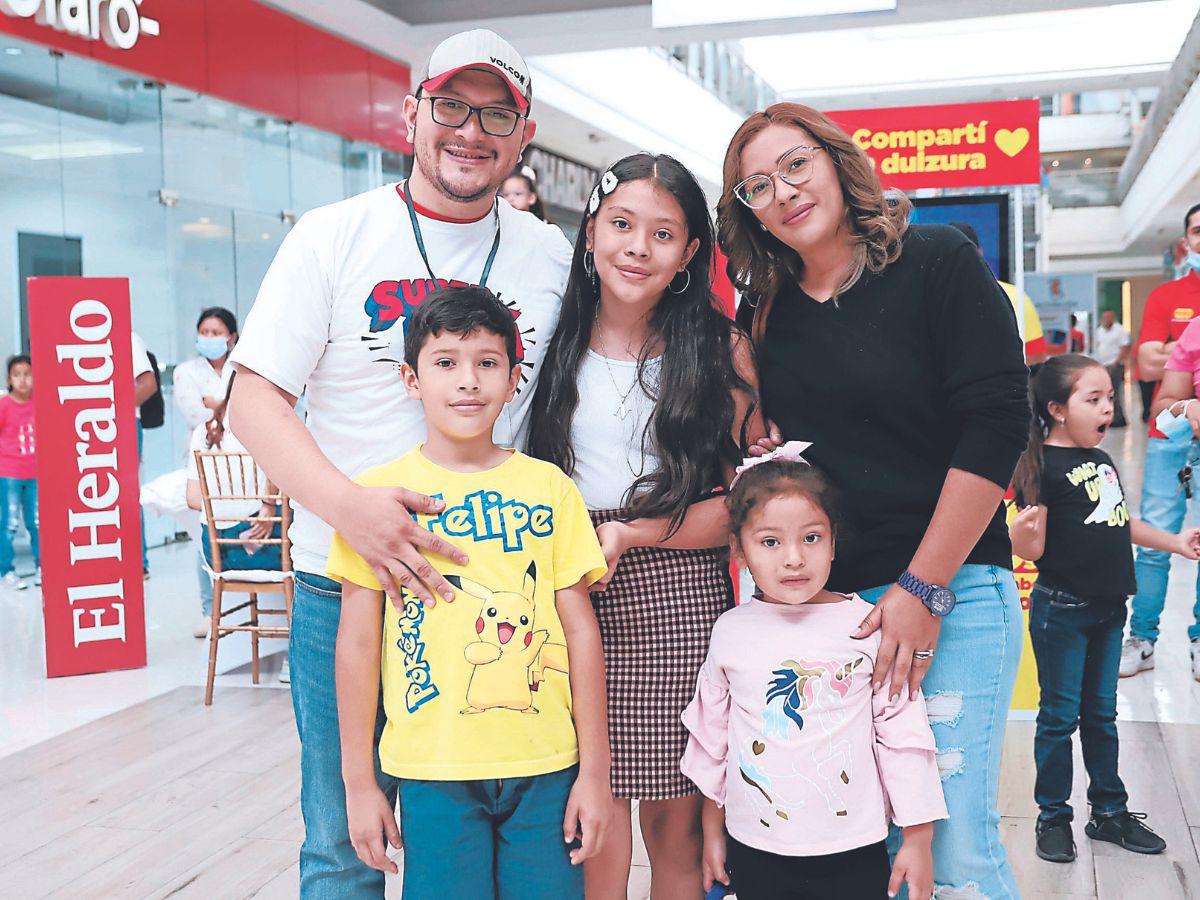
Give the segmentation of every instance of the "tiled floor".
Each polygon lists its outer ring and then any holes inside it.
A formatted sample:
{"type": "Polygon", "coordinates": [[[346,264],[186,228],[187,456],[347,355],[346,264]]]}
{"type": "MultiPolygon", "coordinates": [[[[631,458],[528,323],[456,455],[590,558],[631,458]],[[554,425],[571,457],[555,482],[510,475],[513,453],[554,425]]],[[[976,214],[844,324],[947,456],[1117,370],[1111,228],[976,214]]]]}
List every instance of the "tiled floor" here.
{"type": "MultiPolygon", "coordinates": [[[[0,591],[0,823],[0,897],[140,898],[144,897],[287,898],[296,896],[296,856],[302,833],[298,808],[298,752],[288,695],[275,680],[279,656],[267,658],[262,689],[249,688],[248,647],[233,640],[222,642],[221,675],[215,705],[207,710],[200,703],[207,644],[190,636],[198,611],[191,544],[151,551],[152,578],[146,585],[150,666],[139,671],[45,680],[39,592],[0,591]]],[[[1012,721],[1007,732],[1001,795],[1004,836],[1025,897],[1166,900],[1200,897],[1200,685],[1190,679],[1185,631],[1195,594],[1196,564],[1175,560],[1155,669],[1119,683],[1123,771],[1136,809],[1145,810],[1169,843],[1168,855],[1140,858],[1106,845],[1092,847],[1078,827],[1079,862],[1059,867],[1037,859],[1032,852],[1032,722],[1012,721]]],[[[1145,434],[1133,426],[1106,438],[1136,507],[1145,434]]],[[[644,848],[637,839],[629,897],[647,898],[650,876],[644,848]]],[[[1082,809],[1083,774],[1077,765],[1076,799],[1082,809]]],[[[388,898],[399,898],[399,879],[389,879],[388,898]]]]}

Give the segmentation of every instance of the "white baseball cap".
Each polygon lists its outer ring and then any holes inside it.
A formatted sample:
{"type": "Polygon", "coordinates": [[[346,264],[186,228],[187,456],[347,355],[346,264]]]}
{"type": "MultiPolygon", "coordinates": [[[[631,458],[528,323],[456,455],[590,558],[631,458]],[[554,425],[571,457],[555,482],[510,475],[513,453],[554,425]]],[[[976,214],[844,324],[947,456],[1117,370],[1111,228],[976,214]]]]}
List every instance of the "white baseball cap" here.
{"type": "Polygon", "coordinates": [[[531,78],[528,67],[519,53],[506,41],[494,32],[483,28],[459,33],[446,38],[434,49],[421,72],[417,85],[425,91],[437,90],[459,72],[469,69],[487,71],[502,78],[511,91],[518,109],[523,112],[528,109],[532,96],[531,78]]]}

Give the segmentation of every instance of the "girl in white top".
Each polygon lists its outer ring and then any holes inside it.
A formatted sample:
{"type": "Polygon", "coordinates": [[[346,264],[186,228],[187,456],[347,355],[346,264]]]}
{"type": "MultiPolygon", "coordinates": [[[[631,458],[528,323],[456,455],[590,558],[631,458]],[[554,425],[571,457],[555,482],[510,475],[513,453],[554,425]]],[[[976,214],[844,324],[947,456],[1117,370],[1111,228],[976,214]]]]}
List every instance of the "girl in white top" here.
{"type": "Polygon", "coordinates": [[[213,412],[225,397],[232,368],[225,366],[230,353],[237,341],[238,331],[237,319],[230,310],[220,307],[211,307],[202,311],[197,322],[197,336],[195,344],[197,356],[176,366],[173,377],[175,401],[189,430],[213,418],[213,412]]]}
{"type": "MultiPolygon", "coordinates": [[[[751,415],[756,387],[747,343],[715,305],[710,286],[713,234],[704,194],[689,171],[671,157],[637,154],[614,163],[595,186],[577,241],[559,325],[550,343],[531,412],[529,446],[532,455],[555,462],[575,479],[591,511],[610,569],[593,599],[604,645],[612,755],[611,780],[617,807],[613,823],[630,823],[630,804],[636,798],[657,897],[701,897],[700,795],[678,766],[688,737],[679,717],[691,696],[715,619],[733,604],[727,552],[727,518],[721,498],[709,498],[732,475],[746,440],[764,432],[759,417],[751,415]]],[[[588,900],[625,897],[631,855],[632,833],[623,825],[584,868],[588,900]]]]}

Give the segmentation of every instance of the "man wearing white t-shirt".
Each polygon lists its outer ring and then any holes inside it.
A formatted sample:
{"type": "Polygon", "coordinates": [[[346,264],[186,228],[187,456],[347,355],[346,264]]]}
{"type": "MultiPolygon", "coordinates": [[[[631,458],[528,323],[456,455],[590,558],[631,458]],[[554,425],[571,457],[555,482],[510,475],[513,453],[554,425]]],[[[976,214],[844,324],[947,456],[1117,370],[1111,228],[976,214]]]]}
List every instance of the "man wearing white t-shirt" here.
{"type": "MultiPolygon", "coordinates": [[[[462,554],[416,525],[410,511],[437,512],[440,502],[404,489],[361,488],[350,479],[413,448],[426,435],[421,405],[407,396],[399,374],[406,320],[430,293],[451,284],[487,285],[511,308],[520,332],[519,352],[528,378],[495,425],[495,441],[509,447],[521,444],[535,375],[559,315],[572,249],[560,231],[494,196],[534,135],[528,66],[513,48],[492,32],[479,30],[452,35],[435,49],[403,107],[416,162],[409,179],[306,213],[287,236],[264,280],[232,358],[239,372],[232,400],[232,428],[272,480],[294,499],[293,552],[297,581],[290,645],[293,696],[302,747],[302,807],[307,831],[299,862],[302,898],[383,897],[383,874],[359,862],[347,831],[335,696],[334,651],[340,606],[340,584],[325,577],[326,557],[334,528],[373,566],[383,583],[400,582],[425,599],[453,599],[454,592],[418,550],[464,559],[462,554]],[[303,391],[309,404],[306,428],[291,408],[303,391]]],[[[385,793],[394,799],[395,782],[379,775],[385,793]]]]}
{"type": "Polygon", "coordinates": [[[1093,357],[1108,370],[1114,388],[1114,411],[1112,427],[1123,427],[1127,424],[1123,407],[1123,395],[1125,368],[1125,362],[1129,356],[1132,341],[1130,334],[1124,326],[1116,322],[1113,310],[1105,310],[1101,315],[1101,323],[1094,336],[1093,357]]]}

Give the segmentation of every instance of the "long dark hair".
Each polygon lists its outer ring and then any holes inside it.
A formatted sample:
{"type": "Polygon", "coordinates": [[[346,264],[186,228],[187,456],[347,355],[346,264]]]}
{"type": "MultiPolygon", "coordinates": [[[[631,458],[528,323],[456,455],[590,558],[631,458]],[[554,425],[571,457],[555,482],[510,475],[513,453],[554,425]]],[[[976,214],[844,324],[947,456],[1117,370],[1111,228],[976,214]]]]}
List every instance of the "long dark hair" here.
{"type": "Polygon", "coordinates": [[[1030,400],[1033,411],[1029,442],[1017,465],[1013,478],[1014,494],[1018,506],[1024,507],[1039,503],[1044,443],[1055,421],[1049,409],[1049,403],[1066,405],[1082,373],[1091,366],[1100,367],[1099,362],[1080,354],[1065,354],[1050,357],[1030,379],[1030,400]]]}
{"type": "MultiPolygon", "coordinates": [[[[688,241],[697,240],[700,245],[687,266],[688,286],[679,294],[667,290],[650,315],[648,345],[660,343],[664,347],[658,384],[649,384],[644,375],[649,345],[639,353],[637,380],[656,404],[642,440],[653,444],[659,458],[659,470],[638,477],[625,494],[619,518],[668,517],[672,533],[682,521],[688,507],[722,482],[721,465],[739,461],[741,448],[732,436],[735,415],[734,390],[742,390],[753,397],[752,388],[736,373],[730,353],[736,326],[716,306],[710,282],[714,237],[704,193],[689,170],[671,156],[640,153],[623,158],[608,169],[619,183],[650,179],[677,200],[686,221],[688,241]]],[[[571,475],[576,467],[570,429],[579,402],[578,377],[580,366],[589,345],[599,302],[599,287],[585,271],[586,227],[599,208],[581,222],[558,325],[543,360],[532,407],[528,448],[531,455],[554,463],[571,475]]],[[[746,443],[744,422],[740,444],[746,443]]]]}

